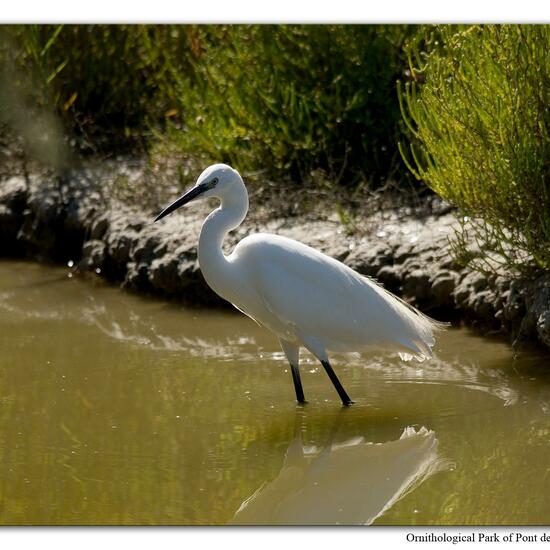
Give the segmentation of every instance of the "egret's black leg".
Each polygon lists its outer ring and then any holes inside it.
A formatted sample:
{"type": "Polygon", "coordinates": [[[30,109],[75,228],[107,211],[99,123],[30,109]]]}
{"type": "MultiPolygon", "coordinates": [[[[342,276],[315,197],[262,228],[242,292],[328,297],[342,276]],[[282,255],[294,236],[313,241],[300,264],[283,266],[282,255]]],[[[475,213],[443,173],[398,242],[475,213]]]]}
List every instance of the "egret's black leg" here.
{"type": "Polygon", "coordinates": [[[290,362],[292,376],[294,384],[296,395],[297,400],[299,404],[303,404],[307,403],[304,396],[299,369],[298,367],[291,363],[290,362]]]}
{"type": "Polygon", "coordinates": [[[336,374],[332,368],[328,360],[321,362],[330,379],[338,393],[341,399],[344,406],[351,406],[354,402],[350,398],[343,387],[338,378],[336,374]]]}

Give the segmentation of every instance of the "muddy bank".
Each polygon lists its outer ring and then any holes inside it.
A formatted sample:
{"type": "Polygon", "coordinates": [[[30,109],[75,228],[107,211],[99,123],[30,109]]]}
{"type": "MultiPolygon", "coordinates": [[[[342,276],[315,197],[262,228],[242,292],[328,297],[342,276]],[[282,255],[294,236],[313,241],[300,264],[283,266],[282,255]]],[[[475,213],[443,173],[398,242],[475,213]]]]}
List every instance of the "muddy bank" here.
{"type": "MultiPolygon", "coordinates": [[[[104,197],[102,182],[110,175],[104,171],[81,170],[62,180],[43,175],[10,178],[0,181],[0,254],[70,263],[73,269],[92,272],[130,289],[176,299],[183,303],[203,305],[227,305],[208,288],[198,266],[196,250],[200,228],[209,205],[194,205],[156,224],[151,221],[155,213],[147,208],[130,207],[104,197]]],[[[361,233],[348,234],[336,215],[324,220],[305,220],[300,217],[250,218],[225,241],[227,252],[246,234],[260,231],[276,233],[300,240],[340,260],[359,272],[375,278],[386,287],[438,319],[463,320],[486,331],[507,333],[513,341],[536,340],[550,348],[550,277],[546,275],[534,280],[517,280],[505,275],[484,275],[456,264],[449,253],[448,238],[458,225],[453,214],[443,209],[436,215],[414,216],[395,211],[378,212],[367,220],[361,220],[361,233]]],[[[251,209],[258,207],[251,199],[251,209]]]]}

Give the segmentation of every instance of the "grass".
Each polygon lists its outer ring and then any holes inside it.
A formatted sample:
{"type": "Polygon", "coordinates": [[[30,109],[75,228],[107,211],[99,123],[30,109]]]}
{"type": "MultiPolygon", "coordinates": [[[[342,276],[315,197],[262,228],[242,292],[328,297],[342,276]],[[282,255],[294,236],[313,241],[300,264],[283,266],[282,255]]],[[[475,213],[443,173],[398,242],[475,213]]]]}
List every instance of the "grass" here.
{"type": "Polygon", "coordinates": [[[6,108],[42,114],[48,112],[62,128],[64,137],[80,152],[104,153],[109,151],[120,152],[146,149],[151,135],[151,127],[159,127],[174,104],[168,71],[177,61],[177,70],[187,71],[186,58],[189,50],[185,34],[174,33],[171,26],[137,25],[17,25],[0,27],[0,61],[5,77],[3,87],[19,100],[9,102],[6,108]]]}
{"type": "Polygon", "coordinates": [[[353,185],[366,178],[372,186],[377,186],[395,171],[404,172],[395,144],[400,131],[400,112],[395,90],[395,79],[405,67],[402,45],[415,29],[407,26],[269,25],[258,26],[192,27],[193,61],[192,77],[179,73],[173,73],[180,101],[181,123],[168,135],[185,150],[200,151],[209,157],[238,165],[243,169],[287,173],[296,181],[302,181],[314,170],[323,170],[334,181],[353,185]]]}
{"type": "Polygon", "coordinates": [[[366,181],[374,188],[390,177],[408,177],[395,145],[402,127],[394,82],[407,65],[402,45],[417,30],[412,26],[343,25],[164,25],[33,25],[3,27],[0,59],[13,77],[5,79],[15,96],[24,98],[11,110],[47,113],[78,150],[103,153],[135,148],[144,152],[159,141],[176,145],[182,153],[232,163],[247,171],[265,170],[272,175],[286,174],[299,184],[314,171],[322,171],[331,181],[351,185],[366,181]]]}

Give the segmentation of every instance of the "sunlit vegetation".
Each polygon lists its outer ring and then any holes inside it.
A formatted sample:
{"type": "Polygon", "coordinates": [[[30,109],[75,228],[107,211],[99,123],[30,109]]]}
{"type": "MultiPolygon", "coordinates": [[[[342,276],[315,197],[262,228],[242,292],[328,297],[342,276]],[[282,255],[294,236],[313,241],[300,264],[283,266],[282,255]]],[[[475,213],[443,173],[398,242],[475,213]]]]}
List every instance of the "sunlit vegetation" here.
{"type": "MultiPolygon", "coordinates": [[[[459,207],[471,220],[469,227],[486,250],[493,253],[494,260],[520,269],[535,266],[548,270],[550,265],[550,26],[502,26],[490,25],[459,28],[444,26],[431,29],[422,49],[411,48],[411,63],[412,81],[401,87],[403,102],[403,114],[409,128],[412,141],[410,148],[402,146],[412,171],[436,192],[459,207]]],[[[460,239],[457,243],[457,252],[462,248],[460,239]]]]}

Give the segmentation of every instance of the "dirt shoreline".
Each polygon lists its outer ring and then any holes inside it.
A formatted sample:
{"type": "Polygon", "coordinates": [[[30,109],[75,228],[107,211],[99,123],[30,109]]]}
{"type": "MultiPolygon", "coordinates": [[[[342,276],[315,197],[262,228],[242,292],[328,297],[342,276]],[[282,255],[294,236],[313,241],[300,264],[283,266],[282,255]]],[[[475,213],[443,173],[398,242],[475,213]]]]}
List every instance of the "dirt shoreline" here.
{"type": "MultiPolygon", "coordinates": [[[[43,261],[72,262],[75,269],[92,272],[132,290],[175,299],[188,304],[223,307],[229,305],[208,289],[198,266],[196,248],[199,233],[208,205],[187,209],[154,225],[151,213],[102,197],[99,172],[80,170],[61,180],[43,175],[16,176],[0,181],[0,256],[5,257],[26,257],[43,261]]],[[[372,277],[425,312],[440,320],[464,321],[486,332],[503,332],[514,342],[536,341],[550,348],[550,275],[543,275],[533,280],[515,279],[510,275],[485,275],[457,265],[450,253],[448,238],[458,226],[455,216],[450,212],[420,216],[396,211],[375,212],[370,218],[361,220],[362,233],[348,234],[338,219],[316,220],[285,216],[267,220],[250,218],[227,238],[225,245],[228,251],[247,234],[257,232],[277,233],[302,241],[345,263],[359,272],[372,277]]]]}

